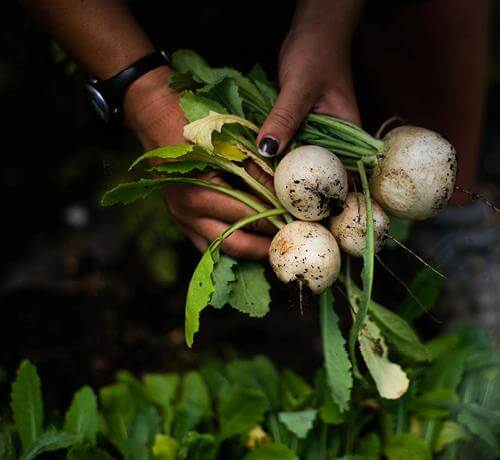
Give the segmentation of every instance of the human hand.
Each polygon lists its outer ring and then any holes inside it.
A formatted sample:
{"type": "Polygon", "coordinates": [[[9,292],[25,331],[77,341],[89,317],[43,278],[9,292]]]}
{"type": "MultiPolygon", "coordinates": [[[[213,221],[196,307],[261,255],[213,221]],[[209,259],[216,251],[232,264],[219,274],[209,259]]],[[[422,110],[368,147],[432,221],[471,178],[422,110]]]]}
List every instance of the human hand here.
{"type": "Polygon", "coordinates": [[[352,34],[358,17],[362,1],[345,2],[334,0],[303,0],[297,9],[291,29],[282,46],[279,62],[280,93],[273,109],[261,128],[257,141],[260,153],[266,156],[274,156],[282,152],[308,113],[313,112],[335,116],[359,124],[360,119],[351,77],[350,51],[352,34]]]}
{"type": "MultiPolygon", "coordinates": [[[[135,82],[127,92],[124,103],[125,121],[136,134],[146,150],[168,145],[184,144],[183,129],[186,122],[178,103],[178,95],[168,88],[167,82],[172,73],[165,67],[151,72],[135,82]]],[[[162,190],[164,199],[171,214],[194,244],[200,251],[204,251],[210,243],[231,224],[244,217],[254,214],[253,210],[239,201],[219,192],[205,187],[185,184],[167,185],[162,190]]],[[[222,249],[225,253],[233,257],[258,260],[266,258],[273,229],[267,221],[258,221],[253,226],[237,231],[223,242],[222,249]]],[[[271,187],[273,179],[252,162],[246,165],[247,171],[265,185],[271,187]]],[[[219,171],[211,171],[197,176],[223,185],[227,185],[219,171]]]]}

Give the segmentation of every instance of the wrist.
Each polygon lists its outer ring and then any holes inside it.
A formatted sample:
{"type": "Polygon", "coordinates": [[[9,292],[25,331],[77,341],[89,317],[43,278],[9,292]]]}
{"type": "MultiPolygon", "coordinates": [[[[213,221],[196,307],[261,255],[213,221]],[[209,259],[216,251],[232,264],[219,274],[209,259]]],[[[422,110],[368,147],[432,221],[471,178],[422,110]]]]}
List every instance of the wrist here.
{"type": "Polygon", "coordinates": [[[162,143],[162,132],[169,122],[174,126],[183,122],[183,117],[178,104],[178,94],[169,88],[168,82],[173,73],[168,67],[164,66],[147,73],[133,83],[126,91],[123,102],[124,123],[135,133],[146,148],[154,148],[162,143]]]}

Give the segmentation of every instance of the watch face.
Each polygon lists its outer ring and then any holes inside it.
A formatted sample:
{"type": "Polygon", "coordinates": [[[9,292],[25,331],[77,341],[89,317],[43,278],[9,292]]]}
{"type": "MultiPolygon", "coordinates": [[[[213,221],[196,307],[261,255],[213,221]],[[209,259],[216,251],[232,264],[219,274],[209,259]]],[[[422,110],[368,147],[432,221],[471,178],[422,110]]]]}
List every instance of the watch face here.
{"type": "Polygon", "coordinates": [[[111,110],[109,106],[102,95],[99,90],[90,84],[86,84],[85,88],[89,94],[91,102],[96,111],[102,120],[108,123],[111,119],[111,110]]]}

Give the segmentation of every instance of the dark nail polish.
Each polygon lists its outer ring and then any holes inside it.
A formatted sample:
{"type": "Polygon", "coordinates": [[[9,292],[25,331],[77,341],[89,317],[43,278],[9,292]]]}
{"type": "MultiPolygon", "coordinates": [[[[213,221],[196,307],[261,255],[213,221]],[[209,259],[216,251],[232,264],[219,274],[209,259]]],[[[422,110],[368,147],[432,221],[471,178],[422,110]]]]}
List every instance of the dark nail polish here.
{"type": "Polygon", "coordinates": [[[272,157],[278,154],[279,145],[278,141],[270,137],[264,137],[259,144],[258,148],[261,155],[267,157],[272,157]]]}

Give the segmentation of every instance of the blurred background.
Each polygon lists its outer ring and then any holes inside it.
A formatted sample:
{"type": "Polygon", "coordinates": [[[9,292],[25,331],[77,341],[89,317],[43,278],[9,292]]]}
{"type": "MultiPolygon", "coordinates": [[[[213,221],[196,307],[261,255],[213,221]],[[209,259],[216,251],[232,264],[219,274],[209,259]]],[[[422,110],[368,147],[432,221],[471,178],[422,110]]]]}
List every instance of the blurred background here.
{"type": "MultiPolygon", "coordinates": [[[[0,405],[7,400],[9,382],[20,360],[26,356],[36,363],[43,378],[48,405],[64,406],[75,389],[83,384],[101,385],[109,382],[121,367],[133,372],[186,369],[212,356],[227,357],[266,353],[282,367],[291,367],[309,376],[321,360],[317,308],[311,307],[302,314],[287,300],[287,293],[279,286],[274,286],[272,311],[265,320],[251,319],[229,309],[219,311],[207,309],[203,314],[201,332],[192,352],[184,345],[184,300],[188,281],[199,256],[169,218],[161,201],[155,197],[129,207],[100,208],[99,199],[105,189],[128,179],[127,165],[143,150],[132,134],[122,128],[105,126],[97,118],[81,89],[85,75],[15,2],[4,3],[0,20],[0,122],[2,137],[0,176],[3,233],[0,283],[0,405]]],[[[274,76],[280,44],[287,30],[293,10],[293,2],[257,2],[240,13],[231,1],[201,2],[194,8],[190,2],[177,2],[174,8],[168,2],[134,1],[129,4],[155,43],[171,51],[185,46],[195,49],[213,65],[230,65],[246,71],[257,61],[274,76]],[[263,10],[274,19],[273,26],[262,33],[256,28],[263,10]]],[[[479,173],[484,184],[499,184],[500,114],[500,39],[493,34],[487,112],[479,173]]],[[[405,252],[395,248],[384,253],[384,262],[407,283],[419,264],[405,252]]],[[[405,295],[404,287],[380,268],[375,289],[389,306],[405,295]]],[[[423,332],[429,335],[446,324],[439,314],[423,332]]],[[[500,3],[494,2],[494,24],[500,20],[500,3]]]]}

